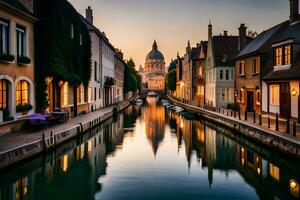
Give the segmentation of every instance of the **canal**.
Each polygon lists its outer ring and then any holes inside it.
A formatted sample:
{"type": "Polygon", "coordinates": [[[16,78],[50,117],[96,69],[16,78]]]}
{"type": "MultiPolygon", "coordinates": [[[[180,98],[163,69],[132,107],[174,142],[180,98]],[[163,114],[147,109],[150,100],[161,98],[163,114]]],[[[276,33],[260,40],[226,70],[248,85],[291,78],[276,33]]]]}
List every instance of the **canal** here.
{"type": "Polygon", "coordinates": [[[267,199],[280,200],[299,199],[300,162],[252,142],[244,138],[237,137],[229,131],[204,120],[189,121],[174,113],[170,112],[163,107],[156,98],[148,98],[146,104],[141,107],[130,107],[116,119],[112,119],[95,129],[47,154],[33,158],[29,161],[17,165],[0,173],[0,200],[18,200],[22,199],[31,200],[71,200],[84,199],[111,200],[119,200],[200,199],[226,199],[230,200],[267,199]]]}

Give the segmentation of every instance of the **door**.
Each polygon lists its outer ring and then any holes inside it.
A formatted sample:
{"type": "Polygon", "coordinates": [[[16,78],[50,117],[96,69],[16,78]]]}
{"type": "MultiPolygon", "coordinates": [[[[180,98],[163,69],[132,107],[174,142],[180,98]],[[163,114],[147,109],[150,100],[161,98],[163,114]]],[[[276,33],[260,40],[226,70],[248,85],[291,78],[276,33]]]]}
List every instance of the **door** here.
{"type": "Polygon", "coordinates": [[[247,112],[253,112],[254,110],[254,92],[252,91],[248,91],[247,94],[247,106],[246,108],[247,112]]]}
{"type": "Polygon", "coordinates": [[[281,83],[280,86],[280,112],[281,116],[286,117],[290,117],[291,109],[291,101],[290,86],[289,82],[285,82],[287,83],[281,83]]]}

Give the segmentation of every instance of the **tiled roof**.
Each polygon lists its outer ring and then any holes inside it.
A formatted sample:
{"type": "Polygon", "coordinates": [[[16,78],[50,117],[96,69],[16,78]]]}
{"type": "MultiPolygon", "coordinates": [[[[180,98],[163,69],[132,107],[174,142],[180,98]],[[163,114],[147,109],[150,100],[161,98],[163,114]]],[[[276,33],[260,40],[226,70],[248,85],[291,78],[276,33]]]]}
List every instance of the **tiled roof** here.
{"type": "Polygon", "coordinates": [[[234,66],[235,58],[238,52],[238,36],[214,36],[212,40],[213,44],[213,49],[215,60],[215,65],[218,66],[234,66]]]}
{"type": "Polygon", "coordinates": [[[26,13],[24,14],[32,15],[32,13],[21,3],[17,0],[0,0],[0,2],[3,2],[11,6],[20,11],[26,13]]]}
{"type": "Polygon", "coordinates": [[[265,31],[264,31],[260,34],[247,45],[237,56],[237,58],[240,58],[251,54],[256,53],[265,46],[266,46],[268,42],[269,46],[272,41],[271,40],[271,39],[280,29],[282,27],[288,24],[289,22],[290,21],[285,21],[287,22],[282,23],[271,28],[265,31]]]}
{"type": "Polygon", "coordinates": [[[78,13],[79,16],[83,22],[87,27],[88,30],[90,31],[94,31],[98,36],[102,38],[109,47],[115,51],[115,50],[114,46],[110,43],[107,37],[96,27],[88,22],[82,15],[78,13]]]}
{"type": "MultiPolygon", "coordinates": [[[[295,45],[292,49],[294,52],[293,56],[294,55],[292,63],[290,69],[286,70],[271,71],[271,72],[266,75],[263,79],[266,80],[274,80],[295,79],[300,79],[300,50],[299,46],[295,45]]],[[[294,43],[299,44],[300,40],[300,21],[297,21],[299,22],[285,24],[285,26],[281,28],[281,30],[276,33],[276,35],[273,40],[272,44],[274,44],[291,39],[293,39],[294,43]]]]}

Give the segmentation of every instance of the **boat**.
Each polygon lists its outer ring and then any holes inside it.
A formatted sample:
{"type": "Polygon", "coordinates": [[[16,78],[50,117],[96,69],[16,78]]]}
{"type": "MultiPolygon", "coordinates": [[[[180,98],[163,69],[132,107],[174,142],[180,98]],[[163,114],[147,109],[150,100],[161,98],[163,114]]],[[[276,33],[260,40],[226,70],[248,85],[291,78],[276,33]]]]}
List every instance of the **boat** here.
{"type": "Polygon", "coordinates": [[[175,106],[170,109],[176,113],[179,113],[184,111],[184,109],[183,108],[178,106],[175,106]]]}
{"type": "Polygon", "coordinates": [[[197,117],[198,116],[194,113],[189,112],[185,111],[184,111],[180,113],[185,119],[191,120],[195,120],[197,117]]]}
{"type": "Polygon", "coordinates": [[[153,91],[152,91],[148,93],[148,96],[151,97],[156,97],[157,95],[157,93],[153,91]]]}
{"type": "Polygon", "coordinates": [[[144,103],[142,99],[138,99],[135,101],[135,105],[140,106],[144,104],[142,103],[144,103]]]}

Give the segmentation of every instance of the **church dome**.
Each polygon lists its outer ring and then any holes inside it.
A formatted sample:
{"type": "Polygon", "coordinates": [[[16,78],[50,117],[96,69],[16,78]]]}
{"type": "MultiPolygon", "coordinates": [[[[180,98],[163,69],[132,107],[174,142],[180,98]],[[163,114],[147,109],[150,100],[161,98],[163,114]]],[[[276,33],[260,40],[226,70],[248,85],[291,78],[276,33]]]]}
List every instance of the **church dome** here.
{"type": "Polygon", "coordinates": [[[159,51],[158,50],[157,44],[156,41],[154,41],[152,49],[148,54],[146,58],[148,60],[164,60],[164,58],[163,54],[159,51]]]}

